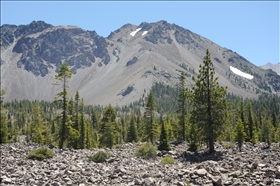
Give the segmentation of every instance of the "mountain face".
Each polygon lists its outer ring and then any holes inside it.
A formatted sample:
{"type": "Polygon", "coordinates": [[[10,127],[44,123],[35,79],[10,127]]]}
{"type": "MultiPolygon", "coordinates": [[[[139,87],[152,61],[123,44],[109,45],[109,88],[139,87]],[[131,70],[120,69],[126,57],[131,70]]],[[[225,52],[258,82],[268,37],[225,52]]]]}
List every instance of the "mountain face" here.
{"type": "Polygon", "coordinates": [[[15,100],[13,99],[47,100],[51,101],[56,94],[61,91],[59,86],[53,86],[54,77],[63,61],[67,61],[74,74],[69,83],[71,96],[78,90],[87,104],[116,105],[125,105],[147,95],[153,84],[159,82],[174,86],[178,83],[181,71],[185,72],[189,87],[193,84],[191,76],[196,75],[208,48],[211,54],[211,58],[214,64],[216,74],[219,78],[220,85],[228,87],[228,92],[245,97],[256,97],[258,93],[263,92],[280,93],[280,76],[271,71],[262,69],[254,65],[238,54],[186,29],[174,24],[163,21],[152,23],[143,22],[139,26],[127,24],[114,31],[106,38],[100,36],[94,31],[87,31],[74,26],[53,26],[42,21],[34,21],[28,25],[1,25],[1,86],[6,90],[5,101],[15,100]],[[241,73],[254,78],[249,79],[241,73]],[[237,73],[238,69],[242,72],[237,73]]]}
{"type": "Polygon", "coordinates": [[[275,72],[279,75],[280,75],[280,62],[277,64],[273,64],[269,62],[267,64],[260,66],[261,68],[265,69],[269,69],[275,72]]]}

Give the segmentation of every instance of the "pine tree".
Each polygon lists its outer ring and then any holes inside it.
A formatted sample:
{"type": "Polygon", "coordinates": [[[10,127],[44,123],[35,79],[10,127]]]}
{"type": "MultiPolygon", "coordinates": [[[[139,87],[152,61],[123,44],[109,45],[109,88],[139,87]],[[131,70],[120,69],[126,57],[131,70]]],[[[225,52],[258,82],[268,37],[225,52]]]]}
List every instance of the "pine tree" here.
{"type": "Polygon", "coordinates": [[[258,142],[258,135],[256,127],[254,126],[253,128],[251,141],[254,145],[255,144],[258,142]]]}
{"type": "Polygon", "coordinates": [[[0,123],[1,123],[0,128],[0,144],[4,143],[8,143],[9,142],[8,138],[9,136],[8,127],[8,123],[5,109],[3,107],[3,97],[5,93],[5,91],[4,90],[0,90],[0,114],[1,118],[0,123]]]}
{"type": "Polygon", "coordinates": [[[114,108],[113,108],[110,103],[109,106],[103,111],[103,115],[102,122],[100,128],[100,135],[99,143],[100,147],[107,147],[111,148],[117,143],[117,139],[119,136],[119,132],[120,130],[115,120],[116,118],[116,114],[114,108]]]}
{"type": "Polygon", "coordinates": [[[270,118],[267,118],[269,119],[263,121],[262,123],[262,127],[261,132],[262,132],[262,136],[264,140],[267,144],[268,146],[266,147],[270,148],[272,141],[273,143],[274,133],[274,126],[273,126],[270,118]]]}
{"type": "Polygon", "coordinates": [[[158,150],[162,151],[163,150],[169,151],[171,150],[170,146],[168,142],[169,140],[167,134],[166,128],[165,127],[164,122],[162,118],[162,114],[160,117],[161,128],[160,139],[160,143],[158,147],[158,150]]]}
{"type": "Polygon", "coordinates": [[[81,149],[84,149],[85,147],[85,135],[86,133],[85,128],[85,124],[84,109],[84,102],[83,97],[81,101],[80,112],[81,117],[80,128],[80,137],[79,142],[80,142],[79,144],[81,145],[79,145],[81,149]]]}
{"type": "Polygon", "coordinates": [[[92,126],[94,130],[99,130],[98,121],[97,114],[96,116],[96,111],[93,109],[92,108],[91,117],[92,126]]]}
{"type": "Polygon", "coordinates": [[[238,147],[240,152],[241,152],[243,143],[245,139],[246,135],[246,133],[244,131],[244,125],[241,118],[239,117],[236,124],[234,134],[234,139],[237,143],[238,141],[238,147]]]}
{"type": "Polygon", "coordinates": [[[134,111],[131,111],[130,120],[130,121],[127,133],[127,140],[125,141],[130,142],[136,142],[138,141],[137,136],[137,131],[135,123],[135,116],[133,112],[134,111]]]}
{"type": "Polygon", "coordinates": [[[144,124],[147,126],[145,126],[147,138],[146,139],[153,143],[155,139],[157,131],[154,119],[154,113],[156,108],[156,104],[152,93],[151,91],[148,97],[148,100],[145,108],[145,112],[144,115],[146,123],[144,124]]]}
{"type": "Polygon", "coordinates": [[[179,85],[179,89],[178,93],[179,93],[178,97],[179,97],[178,101],[179,109],[177,111],[179,114],[179,120],[181,128],[181,130],[180,130],[182,134],[180,138],[183,141],[185,141],[186,137],[185,136],[186,128],[185,130],[186,124],[186,119],[187,109],[186,105],[187,101],[187,94],[186,81],[185,83],[186,78],[184,74],[184,72],[181,72],[180,80],[179,85]]]}
{"type": "Polygon", "coordinates": [[[38,102],[36,102],[32,114],[33,120],[32,118],[31,124],[30,139],[31,141],[39,144],[43,144],[45,142],[46,136],[43,135],[44,132],[45,134],[46,129],[45,122],[42,116],[41,110],[40,106],[38,102]]]}
{"type": "Polygon", "coordinates": [[[254,118],[252,110],[252,105],[250,101],[249,101],[247,106],[248,108],[248,121],[249,127],[248,125],[249,131],[247,135],[249,136],[247,138],[249,139],[246,141],[250,141],[254,140],[255,142],[256,138],[256,136],[254,136],[255,139],[253,139],[253,134],[253,130],[257,130],[256,129],[253,122],[253,116],[254,118]]]}
{"type": "Polygon", "coordinates": [[[199,129],[198,131],[198,126],[194,124],[192,124],[187,127],[189,127],[188,132],[189,130],[187,137],[188,135],[187,139],[189,143],[189,148],[188,150],[192,152],[197,152],[199,149],[199,145],[202,140],[201,137],[202,139],[202,134],[201,134],[199,129]]]}
{"type": "Polygon", "coordinates": [[[75,123],[74,128],[77,130],[79,130],[79,104],[80,98],[78,90],[75,95],[75,123]]]}
{"type": "Polygon", "coordinates": [[[208,141],[209,147],[209,153],[215,153],[214,147],[214,143],[217,138],[223,131],[223,126],[225,122],[225,114],[227,107],[225,98],[226,94],[226,90],[227,88],[219,86],[217,81],[218,77],[215,78],[214,75],[215,73],[213,64],[210,58],[210,54],[207,48],[205,59],[200,67],[199,73],[197,77],[193,77],[195,85],[192,89],[192,97],[191,102],[192,106],[191,117],[191,123],[196,124],[198,129],[202,134],[204,139],[208,141]]]}
{"type": "MultiPolygon", "coordinates": [[[[62,103],[62,114],[61,118],[62,118],[61,124],[60,135],[59,148],[63,148],[63,145],[67,138],[67,102],[68,104],[67,97],[68,94],[67,89],[69,88],[67,84],[72,75],[72,71],[69,69],[68,64],[67,62],[63,62],[60,67],[59,71],[57,75],[55,75],[55,79],[61,82],[62,84],[63,89],[62,92],[58,93],[55,98],[57,101],[61,101],[62,103]]],[[[54,84],[57,85],[58,83],[58,82],[54,84]]]]}

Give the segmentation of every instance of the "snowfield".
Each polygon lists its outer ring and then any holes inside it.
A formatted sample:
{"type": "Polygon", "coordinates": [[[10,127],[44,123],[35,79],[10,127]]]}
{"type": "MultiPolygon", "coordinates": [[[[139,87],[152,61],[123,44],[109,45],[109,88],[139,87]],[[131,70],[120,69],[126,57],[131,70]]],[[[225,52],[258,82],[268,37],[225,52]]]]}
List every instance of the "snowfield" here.
{"type": "Polygon", "coordinates": [[[131,36],[135,36],[137,32],[141,30],[143,28],[137,28],[136,30],[130,33],[131,36]]]}
{"type": "Polygon", "coordinates": [[[144,31],[142,34],[143,37],[146,33],[147,34],[148,31],[144,31]]]}
{"type": "Polygon", "coordinates": [[[230,70],[235,74],[243,77],[250,80],[254,78],[252,75],[245,73],[234,67],[230,66],[230,70]]]}

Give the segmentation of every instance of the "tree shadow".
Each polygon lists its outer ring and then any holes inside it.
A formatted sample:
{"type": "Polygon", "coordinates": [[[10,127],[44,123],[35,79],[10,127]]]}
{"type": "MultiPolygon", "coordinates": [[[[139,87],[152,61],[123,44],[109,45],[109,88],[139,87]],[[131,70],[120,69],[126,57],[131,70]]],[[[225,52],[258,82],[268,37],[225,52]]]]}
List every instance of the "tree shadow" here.
{"type": "Polygon", "coordinates": [[[224,152],[220,151],[217,151],[211,154],[208,153],[210,152],[204,151],[196,152],[196,153],[188,151],[184,151],[179,157],[179,160],[182,162],[198,163],[210,160],[215,161],[220,161],[224,159],[224,152]]]}

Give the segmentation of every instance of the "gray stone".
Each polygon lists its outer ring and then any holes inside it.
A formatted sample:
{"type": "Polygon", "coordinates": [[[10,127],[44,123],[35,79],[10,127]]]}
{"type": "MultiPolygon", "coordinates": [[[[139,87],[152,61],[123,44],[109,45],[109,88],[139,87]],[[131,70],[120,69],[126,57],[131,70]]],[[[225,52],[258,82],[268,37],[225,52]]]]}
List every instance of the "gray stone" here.
{"type": "Polygon", "coordinates": [[[207,171],[203,168],[201,169],[199,169],[194,172],[194,173],[200,177],[206,176],[207,175],[207,171]]]}
{"type": "Polygon", "coordinates": [[[97,179],[93,176],[89,176],[91,177],[87,180],[92,183],[98,182],[97,181],[97,179]]]}
{"type": "Polygon", "coordinates": [[[154,186],[155,184],[155,180],[154,179],[149,177],[150,178],[147,178],[144,180],[145,186],[154,186]]]}
{"type": "Polygon", "coordinates": [[[3,179],[2,178],[2,182],[7,184],[12,183],[12,179],[11,178],[7,178],[7,177],[3,179]]]}
{"type": "Polygon", "coordinates": [[[177,182],[177,186],[184,186],[184,183],[179,181],[177,182]]]}
{"type": "Polygon", "coordinates": [[[142,185],[143,183],[144,182],[139,179],[135,179],[134,184],[137,185],[142,185]]]}

